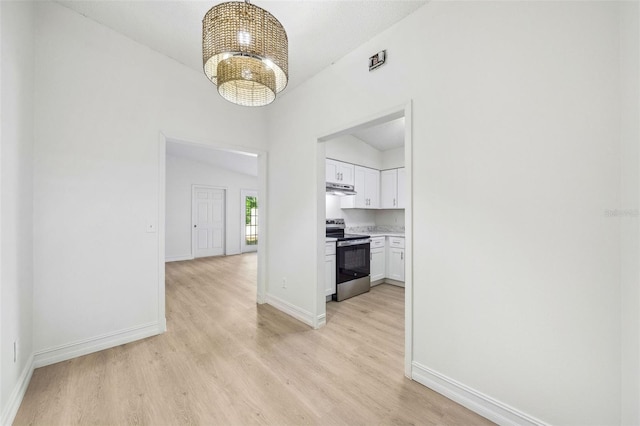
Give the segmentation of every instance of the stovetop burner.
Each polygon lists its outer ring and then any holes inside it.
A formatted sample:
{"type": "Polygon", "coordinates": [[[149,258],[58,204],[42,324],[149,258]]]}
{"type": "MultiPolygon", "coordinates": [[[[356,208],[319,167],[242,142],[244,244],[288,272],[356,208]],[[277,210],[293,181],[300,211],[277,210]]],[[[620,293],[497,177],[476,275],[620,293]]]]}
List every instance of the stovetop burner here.
{"type": "Polygon", "coordinates": [[[370,238],[370,236],[369,235],[355,234],[346,234],[346,233],[341,237],[337,237],[339,241],[351,240],[362,239],[370,238]]]}
{"type": "Polygon", "coordinates": [[[344,219],[326,219],[326,237],[331,237],[336,238],[340,241],[354,240],[361,239],[365,239],[370,237],[369,235],[355,234],[349,234],[344,232],[345,226],[344,219]]]}

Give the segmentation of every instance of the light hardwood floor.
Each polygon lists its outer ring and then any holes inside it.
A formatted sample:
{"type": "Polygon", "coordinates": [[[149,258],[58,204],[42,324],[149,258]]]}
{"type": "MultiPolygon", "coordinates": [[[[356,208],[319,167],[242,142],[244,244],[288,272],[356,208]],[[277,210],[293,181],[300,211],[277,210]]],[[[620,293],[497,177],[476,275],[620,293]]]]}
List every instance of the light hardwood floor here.
{"type": "Polygon", "coordinates": [[[382,424],[457,425],[492,424],[476,414],[403,376],[403,339],[404,289],[387,285],[375,286],[371,292],[339,303],[332,302],[327,305],[328,324],[320,330],[314,330],[269,306],[255,304],[256,254],[211,258],[166,264],[167,333],[35,370],[14,425],[109,425],[132,424],[159,425],[209,424],[222,425],[264,424],[275,425],[335,424],[364,425],[382,424]]]}

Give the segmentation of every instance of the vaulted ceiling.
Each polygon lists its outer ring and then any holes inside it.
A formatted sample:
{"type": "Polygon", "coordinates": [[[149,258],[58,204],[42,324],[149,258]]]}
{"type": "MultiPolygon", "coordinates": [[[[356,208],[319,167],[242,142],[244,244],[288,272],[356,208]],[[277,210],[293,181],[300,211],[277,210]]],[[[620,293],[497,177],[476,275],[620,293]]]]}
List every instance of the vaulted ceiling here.
{"type": "MultiPolygon", "coordinates": [[[[403,1],[399,0],[383,1],[363,0],[321,1],[289,1],[257,0],[252,3],[268,10],[284,25],[289,37],[289,86],[282,94],[314,75],[363,43],[408,15],[424,4],[426,0],[403,1]]],[[[68,0],[58,0],[59,3],[132,39],[172,58],[197,71],[202,71],[202,55],[201,44],[202,18],[208,10],[221,1],[95,0],[86,1],[68,0]]],[[[367,67],[367,58],[363,58],[363,67],[367,67]]]]}

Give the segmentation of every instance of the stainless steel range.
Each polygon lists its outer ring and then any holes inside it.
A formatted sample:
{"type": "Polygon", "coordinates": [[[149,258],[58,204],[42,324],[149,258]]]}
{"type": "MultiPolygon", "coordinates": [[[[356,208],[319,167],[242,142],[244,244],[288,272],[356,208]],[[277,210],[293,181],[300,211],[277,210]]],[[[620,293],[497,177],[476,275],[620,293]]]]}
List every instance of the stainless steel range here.
{"type": "Polygon", "coordinates": [[[336,276],[337,290],[335,295],[333,295],[333,300],[340,301],[370,291],[370,235],[348,234],[344,234],[345,224],[344,219],[326,219],[326,236],[337,238],[336,249],[336,276]]]}

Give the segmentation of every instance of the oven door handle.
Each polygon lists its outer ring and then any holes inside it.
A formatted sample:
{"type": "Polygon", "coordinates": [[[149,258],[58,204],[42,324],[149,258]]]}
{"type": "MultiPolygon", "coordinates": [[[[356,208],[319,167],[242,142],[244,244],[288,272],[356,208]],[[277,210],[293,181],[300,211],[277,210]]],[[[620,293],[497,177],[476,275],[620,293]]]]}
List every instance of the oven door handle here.
{"type": "Polygon", "coordinates": [[[337,247],[343,247],[352,246],[356,245],[369,244],[371,240],[369,239],[360,239],[358,240],[353,240],[341,241],[337,242],[337,247]]]}

